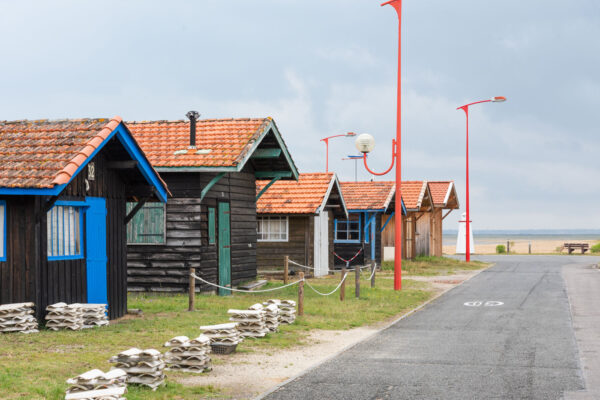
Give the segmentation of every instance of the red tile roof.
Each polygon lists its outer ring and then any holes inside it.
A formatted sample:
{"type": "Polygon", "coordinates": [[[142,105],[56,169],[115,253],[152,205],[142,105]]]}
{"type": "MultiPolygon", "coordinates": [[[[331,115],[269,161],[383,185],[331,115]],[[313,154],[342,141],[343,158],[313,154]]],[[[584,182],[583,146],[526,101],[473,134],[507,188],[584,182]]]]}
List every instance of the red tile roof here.
{"type": "MultiPolygon", "coordinates": [[[[304,173],[299,175],[299,181],[285,181],[281,180],[276,182],[261,196],[257,202],[257,212],[260,214],[314,214],[320,206],[326,202],[325,196],[326,196],[333,180],[337,180],[334,173],[304,173]]],[[[257,191],[257,195],[270,181],[266,180],[256,181],[257,191]]]]}
{"type": "Polygon", "coordinates": [[[274,122],[269,118],[245,119],[200,120],[196,122],[196,150],[189,149],[190,122],[185,120],[175,121],[157,121],[127,122],[128,127],[140,145],[154,167],[227,167],[236,166],[243,160],[259,137],[274,122]],[[202,150],[209,150],[208,153],[196,153],[202,150]]]}
{"type": "Polygon", "coordinates": [[[110,120],[106,119],[92,119],[21,121],[0,121],[0,187],[11,188],[52,188],[57,185],[68,183],[70,179],[78,168],[109,135],[121,122],[121,117],[117,116],[110,120]]]}
{"type": "Polygon", "coordinates": [[[342,182],[342,191],[348,210],[374,210],[387,209],[388,206],[395,193],[395,182],[391,181],[387,181],[375,182],[368,181],[364,182],[342,182]]]}
{"type": "MultiPolygon", "coordinates": [[[[436,207],[444,207],[448,206],[448,202],[452,194],[455,193],[455,186],[453,181],[429,181],[428,183],[430,191],[432,196],[433,202],[436,207]]],[[[458,206],[458,204],[455,205],[458,206]]]]}
{"type": "Polygon", "coordinates": [[[421,208],[422,201],[427,193],[427,181],[403,181],[402,184],[401,191],[404,204],[407,210],[416,210],[421,208]]]}

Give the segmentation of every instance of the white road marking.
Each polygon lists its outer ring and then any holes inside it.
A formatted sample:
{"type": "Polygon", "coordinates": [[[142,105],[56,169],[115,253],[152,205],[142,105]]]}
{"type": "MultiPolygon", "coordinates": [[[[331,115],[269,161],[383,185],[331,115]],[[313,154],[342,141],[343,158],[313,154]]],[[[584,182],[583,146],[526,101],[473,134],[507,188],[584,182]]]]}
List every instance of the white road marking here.
{"type": "Polygon", "coordinates": [[[473,307],[479,307],[483,306],[486,307],[494,307],[503,305],[505,303],[498,301],[485,301],[487,302],[479,301],[470,301],[464,303],[464,306],[473,307]]]}

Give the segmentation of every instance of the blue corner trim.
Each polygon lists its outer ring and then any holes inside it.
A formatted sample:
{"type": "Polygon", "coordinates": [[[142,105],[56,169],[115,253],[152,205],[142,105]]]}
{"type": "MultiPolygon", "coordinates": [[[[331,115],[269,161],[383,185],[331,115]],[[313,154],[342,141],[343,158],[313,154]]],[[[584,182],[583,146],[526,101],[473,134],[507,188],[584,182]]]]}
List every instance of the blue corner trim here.
{"type": "Polygon", "coordinates": [[[395,212],[392,212],[388,217],[386,221],[382,227],[380,231],[380,233],[384,231],[386,227],[391,220],[395,214],[395,212]]]}
{"type": "Polygon", "coordinates": [[[1,245],[3,249],[2,254],[0,257],[0,261],[6,261],[7,259],[7,255],[6,251],[7,247],[6,245],[7,241],[7,236],[6,238],[7,232],[7,205],[6,201],[2,200],[0,200],[0,205],[4,206],[3,207],[3,227],[0,229],[3,229],[3,240],[1,244],[0,245],[1,245]]]}
{"type": "Polygon", "coordinates": [[[138,161],[138,168],[147,181],[156,188],[157,195],[163,203],[167,203],[167,191],[157,174],[154,170],[133,138],[133,137],[122,121],[77,169],[71,177],[67,184],[59,185],[52,188],[0,188],[0,195],[39,195],[58,196],[62,191],[87,165],[108,142],[116,135],[128,153],[134,160],[138,161]]]}
{"type": "Polygon", "coordinates": [[[407,212],[403,199],[401,199],[402,215],[407,215],[407,212]]]}

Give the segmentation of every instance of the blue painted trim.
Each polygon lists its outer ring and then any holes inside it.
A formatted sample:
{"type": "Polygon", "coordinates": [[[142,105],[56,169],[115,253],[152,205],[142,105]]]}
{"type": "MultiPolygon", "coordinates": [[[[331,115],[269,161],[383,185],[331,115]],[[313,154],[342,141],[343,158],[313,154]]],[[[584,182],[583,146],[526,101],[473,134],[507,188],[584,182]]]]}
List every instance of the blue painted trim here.
{"type": "Polygon", "coordinates": [[[356,213],[373,212],[377,213],[379,212],[383,212],[386,210],[384,209],[349,209],[348,212],[352,213],[356,213]]]}
{"type": "Polygon", "coordinates": [[[147,181],[155,187],[159,199],[165,204],[167,200],[167,192],[156,172],[155,172],[130,133],[121,122],[108,136],[77,169],[70,178],[68,183],[45,189],[35,188],[0,188],[0,195],[44,195],[55,196],[59,195],[62,191],[87,165],[108,142],[116,135],[131,157],[138,162],[138,168],[147,181]]]}
{"type": "Polygon", "coordinates": [[[59,185],[52,188],[0,188],[0,195],[39,195],[56,196],[68,185],[64,184],[63,185],[59,185]]]}
{"type": "Polygon", "coordinates": [[[357,240],[341,240],[337,239],[337,226],[338,222],[357,222],[355,221],[351,221],[350,219],[344,220],[340,220],[336,219],[334,220],[335,234],[334,239],[334,243],[342,243],[359,244],[361,243],[362,235],[362,230],[361,228],[362,224],[362,220],[360,214],[359,217],[359,221],[358,219],[359,227],[358,229],[359,237],[357,240]]]}
{"type": "MultiPolygon", "coordinates": [[[[68,206],[77,207],[81,209],[80,211],[79,222],[80,227],[79,232],[79,246],[80,254],[75,255],[55,256],[47,256],[47,260],[50,261],[71,260],[86,259],[85,255],[84,236],[83,232],[84,226],[84,222],[85,208],[90,206],[86,201],[56,201],[52,208],[47,212],[50,212],[54,207],[59,206],[68,206]]],[[[64,222],[63,224],[63,239],[64,237],[64,222]]]]}
{"type": "Polygon", "coordinates": [[[7,259],[7,251],[6,253],[7,248],[6,243],[7,245],[7,205],[6,201],[2,200],[0,200],[0,205],[4,206],[3,208],[4,212],[3,221],[3,244],[2,242],[3,250],[1,258],[0,256],[0,261],[6,261],[7,259]]]}
{"type": "Polygon", "coordinates": [[[403,200],[402,198],[401,203],[402,211],[403,215],[407,216],[407,210],[403,200]]]}
{"type": "Polygon", "coordinates": [[[392,212],[388,217],[386,221],[382,227],[380,231],[380,233],[384,231],[386,227],[391,220],[395,214],[395,212],[392,212]]]}
{"type": "MultiPolygon", "coordinates": [[[[370,235],[372,240],[371,241],[371,260],[375,260],[376,258],[376,250],[375,252],[376,244],[376,223],[371,223],[371,230],[370,235]]],[[[374,214],[373,219],[375,219],[375,215],[374,214]]]]}

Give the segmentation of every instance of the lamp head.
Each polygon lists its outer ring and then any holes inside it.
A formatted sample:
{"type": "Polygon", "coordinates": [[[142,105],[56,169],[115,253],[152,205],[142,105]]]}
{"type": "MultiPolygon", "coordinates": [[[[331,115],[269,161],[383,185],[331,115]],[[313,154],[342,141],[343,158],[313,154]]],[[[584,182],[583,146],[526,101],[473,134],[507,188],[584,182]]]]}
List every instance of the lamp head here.
{"type": "Polygon", "coordinates": [[[500,96],[496,96],[491,99],[492,102],[502,102],[506,101],[506,97],[500,96]]]}
{"type": "Polygon", "coordinates": [[[371,152],[374,148],[375,146],[375,142],[374,138],[370,134],[364,133],[358,136],[355,141],[355,145],[357,149],[357,150],[364,154],[371,152]]]}

